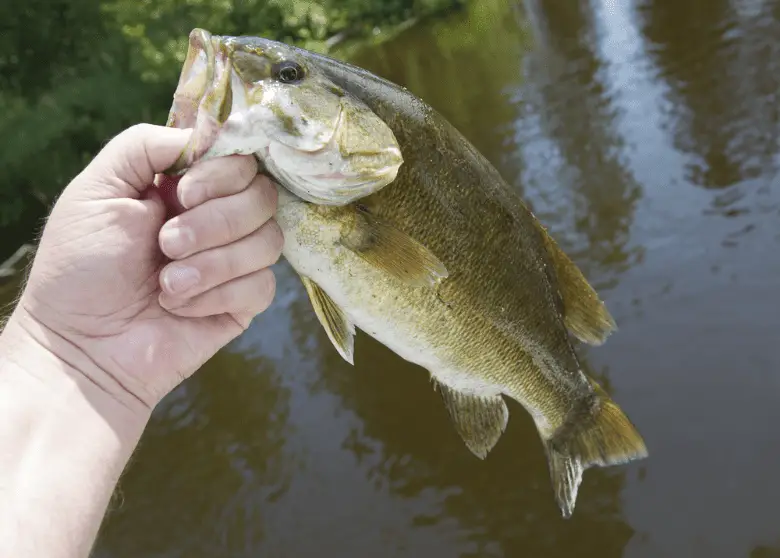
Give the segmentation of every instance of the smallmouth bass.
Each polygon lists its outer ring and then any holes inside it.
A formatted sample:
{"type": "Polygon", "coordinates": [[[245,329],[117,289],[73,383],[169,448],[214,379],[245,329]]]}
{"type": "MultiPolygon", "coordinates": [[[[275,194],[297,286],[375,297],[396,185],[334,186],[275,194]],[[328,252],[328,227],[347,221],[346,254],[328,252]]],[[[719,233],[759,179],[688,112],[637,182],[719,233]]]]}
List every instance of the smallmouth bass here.
{"type": "Polygon", "coordinates": [[[505,431],[509,415],[504,396],[518,401],[534,419],[546,453],[555,497],[564,518],[572,515],[584,470],[592,466],[611,466],[648,456],[643,439],[621,409],[595,381],[583,373],[569,335],[592,345],[601,345],[617,326],[592,286],[498,172],[449,122],[409,91],[357,67],[295,47],[260,38],[216,36],[198,28],[190,34],[189,48],[167,124],[195,129],[189,144],[170,172],[180,173],[198,160],[234,154],[254,154],[277,183],[279,203],[276,219],[285,234],[284,256],[300,276],[318,318],[339,355],[353,364],[355,328],[359,328],[405,359],[427,369],[456,430],[472,453],[484,459],[505,431]]]}

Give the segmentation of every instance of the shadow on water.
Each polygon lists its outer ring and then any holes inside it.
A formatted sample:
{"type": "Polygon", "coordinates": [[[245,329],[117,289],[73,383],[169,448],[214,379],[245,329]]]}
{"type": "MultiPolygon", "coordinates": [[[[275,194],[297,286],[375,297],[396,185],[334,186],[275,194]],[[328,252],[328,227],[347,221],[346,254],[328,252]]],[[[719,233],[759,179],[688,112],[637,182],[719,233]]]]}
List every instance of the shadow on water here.
{"type": "Polygon", "coordinates": [[[290,435],[288,424],[290,392],[282,384],[269,359],[252,357],[227,349],[222,351],[191,379],[170,395],[156,411],[127,473],[122,479],[101,538],[105,543],[104,556],[211,556],[218,555],[245,556],[262,543],[273,502],[284,494],[294,470],[290,457],[285,454],[285,438],[290,435]]]}
{"type": "MultiPolygon", "coordinates": [[[[510,403],[510,421],[506,434],[484,462],[471,455],[453,430],[438,394],[433,390],[425,372],[412,366],[369,338],[362,335],[356,345],[356,367],[353,375],[348,376],[327,370],[322,371],[322,386],[339,395],[343,406],[354,411],[361,419],[344,441],[344,447],[354,453],[363,473],[376,486],[397,496],[412,500],[434,493],[438,504],[431,510],[413,515],[412,526],[433,526],[457,520],[465,547],[462,556],[519,556],[526,552],[547,555],[569,554],[584,556],[597,552],[605,556],[619,556],[634,531],[621,519],[620,500],[624,474],[614,471],[591,470],[587,472],[574,519],[564,523],[554,503],[543,450],[534,426],[520,405],[510,403]]],[[[324,350],[331,351],[327,339],[323,339],[324,350]]]]}

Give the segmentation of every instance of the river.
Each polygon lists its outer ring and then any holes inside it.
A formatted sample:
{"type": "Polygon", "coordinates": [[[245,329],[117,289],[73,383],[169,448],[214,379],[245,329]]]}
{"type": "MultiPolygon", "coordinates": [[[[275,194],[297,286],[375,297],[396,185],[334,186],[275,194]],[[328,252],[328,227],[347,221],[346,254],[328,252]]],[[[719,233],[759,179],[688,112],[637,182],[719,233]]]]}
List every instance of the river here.
{"type": "Polygon", "coordinates": [[[765,0],[528,0],[513,7],[503,0],[476,0],[466,11],[411,27],[389,41],[354,53],[352,61],[407,87],[449,118],[520,192],[602,295],[620,327],[603,347],[578,349],[587,367],[613,395],[645,437],[651,457],[627,466],[586,471],[573,519],[563,520],[554,502],[544,452],[529,416],[512,401],[508,430],[485,461],[476,460],[459,439],[425,373],[359,332],[354,369],[338,356],[317,321],[301,284],[284,261],[277,265],[278,297],[266,314],[160,404],[124,477],[94,553],[96,558],[403,557],[780,557],[780,433],[780,352],[776,348],[780,326],[780,2],[765,0]]]}

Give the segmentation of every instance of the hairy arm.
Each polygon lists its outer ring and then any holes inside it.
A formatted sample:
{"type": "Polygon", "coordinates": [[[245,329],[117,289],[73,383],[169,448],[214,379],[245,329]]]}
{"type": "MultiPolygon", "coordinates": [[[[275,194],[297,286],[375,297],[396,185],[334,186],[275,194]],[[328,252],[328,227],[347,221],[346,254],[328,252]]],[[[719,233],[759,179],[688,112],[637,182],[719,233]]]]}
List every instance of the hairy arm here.
{"type": "Polygon", "coordinates": [[[150,415],[149,409],[130,401],[121,401],[100,388],[94,378],[102,372],[75,348],[51,338],[31,320],[12,318],[0,337],[0,493],[0,557],[86,558],[91,550],[117,481],[137,444],[150,415]]]}

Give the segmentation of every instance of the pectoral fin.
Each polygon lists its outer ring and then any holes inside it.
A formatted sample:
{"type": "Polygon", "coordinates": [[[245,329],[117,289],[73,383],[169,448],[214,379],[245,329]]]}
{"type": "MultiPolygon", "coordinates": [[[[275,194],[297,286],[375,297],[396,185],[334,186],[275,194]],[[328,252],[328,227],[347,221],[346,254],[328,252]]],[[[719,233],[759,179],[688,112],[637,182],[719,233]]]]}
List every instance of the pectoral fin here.
{"type": "Polygon", "coordinates": [[[357,254],[370,264],[400,280],[415,286],[431,286],[449,275],[445,266],[433,253],[420,243],[390,224],[377,217],[364,208],[356,205],[357,218],[354,230],[342,240],[342,244],[357,254]]]}
{"type": "Polygon", "coordinates": [[[335,303],[315,282],[306,277],[300,277],[307,291],[316,315],[339,354],[349,363],[354,365],[354,341],[355,327],[340,308],[335,303]]]}
{"type": "Polygon", "coordinates": [[[545,229],[540,227],[548,252],[552,258],[564,307],[564,322],[571,333],[581,341],[593,345],[601,345],[617,327],[615,322],[596,292],[583,275],[581,271],[561,249],[545,229]]]}
{"type": "Polygon", "coordinates": [[[489,396],[481,396],[469,394],[447,386],[434,380],[434,385],[438,388],[456,430],[472,453],[481,459],[485,459],[488,453],[496,444],[505,430],[508,420],[508,409],[501,395],[489,396]]]}

